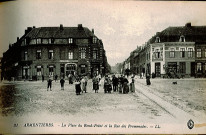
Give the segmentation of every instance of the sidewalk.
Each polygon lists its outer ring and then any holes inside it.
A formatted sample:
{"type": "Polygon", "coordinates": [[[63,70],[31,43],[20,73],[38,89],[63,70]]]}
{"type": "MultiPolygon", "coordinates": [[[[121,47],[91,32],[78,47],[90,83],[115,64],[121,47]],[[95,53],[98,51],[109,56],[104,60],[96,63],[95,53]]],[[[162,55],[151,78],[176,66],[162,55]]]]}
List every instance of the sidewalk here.
{"type": "MultiPolygon", "coordinates": [[[[139,77],[135,77],[135,82],[136,94],[141,94],[148,98],[159,106],[166,112],[179,121],[187,121],[190,119],[192,119],[198,121],[202,121],[204,116],[205,119],[206,117],[206,115],[203,113],[189,108],[181,102],[184,102],[182,101],[181,100],[181,95],[179,98],[178,94],[171,98],[170,95],[165,95],[166,92],[164,93],[163,94],[158,91],[150,86],[147,86],[146,83],[146,79],[140,79],[139,77]]],[[[151,79],[151,85],[155,85],[153,83],[154,80],[159,81],[163,80],[167,81],[171,80],[171,82],[175,80],[176,79],[170,79],[164,80],[166,79],[157,78],[159,79],[151,79]]],[[[131,77],[129,77],[130,82],[131,81],[131,77]]],[[[170,86],[166,86],[165,88],[169,87],[170,86]]],[[[180,79],[183,80],[185,79],[180,79]]],[[[178,80],[180,80],[179,78],[178,80]]]]}

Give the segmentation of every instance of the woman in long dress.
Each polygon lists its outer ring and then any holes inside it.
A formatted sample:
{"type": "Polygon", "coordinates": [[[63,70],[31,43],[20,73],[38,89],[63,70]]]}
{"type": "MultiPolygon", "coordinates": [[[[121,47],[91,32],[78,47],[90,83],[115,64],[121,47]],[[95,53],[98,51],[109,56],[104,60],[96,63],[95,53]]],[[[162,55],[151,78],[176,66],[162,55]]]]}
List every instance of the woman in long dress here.
{"type": "Polygon", "coordinates": [[[129,91],[128,80],[124,77],[123,90],[123,94],[127,94],[129,91]]]}
{"type": "Polygon", "coordinates": [[[98,93],[99,87],[99,80],[95,75],[92,81],[93,83],[93,90],[95,90],[95,93],[98,93]]]}
{"type": "Polygon", "coordinates": [[[87,93],[86,90],[86,80],[84,76],[81,80],[81,86],[82,94],[83,92],[87,93]]]}

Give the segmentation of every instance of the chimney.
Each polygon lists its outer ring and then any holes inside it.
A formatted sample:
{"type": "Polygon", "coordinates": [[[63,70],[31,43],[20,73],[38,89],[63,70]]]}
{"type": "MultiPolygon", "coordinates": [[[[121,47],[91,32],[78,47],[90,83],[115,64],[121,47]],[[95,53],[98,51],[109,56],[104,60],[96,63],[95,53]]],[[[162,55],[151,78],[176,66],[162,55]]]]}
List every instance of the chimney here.
{"type": "Polygon", "coordinates": [[[92,33],[94,34],[94,29],[92,29],[92,33]]]}
{"type": "Polygon", "coordinates": [[[60,24],[60,30],[63,30],[63,24],[60,24]]]}
{"type": "Polygon", "coordinates": [[[28,32],[30,32],[32,29],[32,27],[27,27],[28,32]]]}
{"type": "Polygon", "coordinates": [[[26,31],[25,29],[25,34],[29,33],[32,29],[32,27],[27,27],[26,31]]]}
{"type": "Polygon", "coordinates": [[[161,32],[156,32],[156,35],[159,35],[160,33],[161,32]]]}
{"type": "Polygon", "coordinates": [[[187,27],[191,27],[191,22],[189,22],[184,25],[187,27]]]}
{"type": "Polygon", "coordinates": [[[82,24],[78,24],[78,30],[83,30],[82,24]]]}
{"type": "Polygon", "coordinates": [[[19,37],[17,37],[17,43],[19,41],[19,37]]]}

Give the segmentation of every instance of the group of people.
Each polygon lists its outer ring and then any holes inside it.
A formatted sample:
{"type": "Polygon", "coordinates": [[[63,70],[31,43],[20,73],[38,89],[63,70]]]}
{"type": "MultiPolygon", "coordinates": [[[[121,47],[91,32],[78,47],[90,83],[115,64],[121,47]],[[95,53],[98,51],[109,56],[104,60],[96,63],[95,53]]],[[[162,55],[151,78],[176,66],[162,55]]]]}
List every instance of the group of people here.
{"type": "MultiPolygon", "coordinates": [[[[85,92],[86,94],[86,88],[88,79],[87,76],[80,77],[76,76],[75,78],[75,76],[71,76],[72,75],[68,76],[69,84],[73,84],[73,82],[75,80],[75,81],[74,85],[75,83],[76,94],[79,95],[82,91],[82,93],[85,92]],[[74,77],[74,79],[73,81],[73,77],[74,77]]],[[[49,77],[47,81],[47,92],[50,88],[50,91],[52,91],[52,84],[53,78],[51,77],[49,77]]],[[[62,77],[60,80],[61,91],[62,90],[64,90],[65,79],[62,77]]],[[[57,81],[57,77],[55,75],[55,82],[57,81]]]]}
{"type": "Polygon", "coordinates": [[[129,93],[129,91],[131,92],[135,92],[134,76],[132,76],[130,84],[128,80],[125,76],[122,75],[118,77],[117,78],[114,74],[112,77],[112,79],[108,76],[106,74],[104,82],[104,92],[107,93],[111,93],[112,89],[114,91],[112,92],[117,92],[125,94],[129,93]]]}
{"type": "MultiPolygon", "coordinates": [[[[132,75],[130,83],[126,77],[122,75],[117,77],[118,76],[113,75],[110,78],[107,74],[104,78],[104,79],[99,75],[94,75],[94,77],[92,79],[93,87],[93,91],[94,89],[95,93],[98,93],[99,87],[103,83],[104,94],[105,93],[111,93],[112,89],[114,91],[112,92],[117,92],[125,94],[128,94],[130,90],[130,92],[135,92],[135,82],[134,75],[132,75]]],[[[81,77],[77,76],[76,75],[74,84],[75,84],[76,95],[81,95],[79,94],[84,92],[87,93],[87,83],[88,79],[87,76],[83,76],[81,77]]],[[[47,82],[48,82],[47,91],[48,91],[50,87],[50,91],[51,91],[52,83],[52,79],[50,76],[47,82]]],[[[60,80],[61,88],[61,90],[64,90],[64,85],[65,81],[62,77],[60,80]]],[[[151,85],[150,78],[150,76],[148,75],[146,75],[146,83],[147,85],[151,85]]],[[[70,75],[68,78],[69,82],[69,84],[73,84],[73,78],[72,80],[70,75]]],[[[55,80],[56,82],[56,77],[55,80]]]]}

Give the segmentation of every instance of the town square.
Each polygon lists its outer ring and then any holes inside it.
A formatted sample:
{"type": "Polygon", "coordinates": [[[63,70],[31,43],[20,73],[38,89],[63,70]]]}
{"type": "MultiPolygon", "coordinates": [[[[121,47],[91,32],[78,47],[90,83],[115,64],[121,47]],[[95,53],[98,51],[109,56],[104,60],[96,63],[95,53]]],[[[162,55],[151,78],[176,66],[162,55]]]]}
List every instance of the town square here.
{"type": "Polygon", "coordinates": [[[77,134],[102,133],[110,133],[121,134],[130,133],[134,134],[141,133],[178,133],[182,134],[205,133],[206,113],[206,29],[204,2],[174,2],[110,1],[101,2],[90,0],[73,2],[69,1],[31,1],[19,0],[8,2],[2,2],[0,11],[1,15],[5,12],[16,17],[7,16],[0,27],[0,48],[0,133],[24,134],[49,133],[73,133],[77,134]]]}

